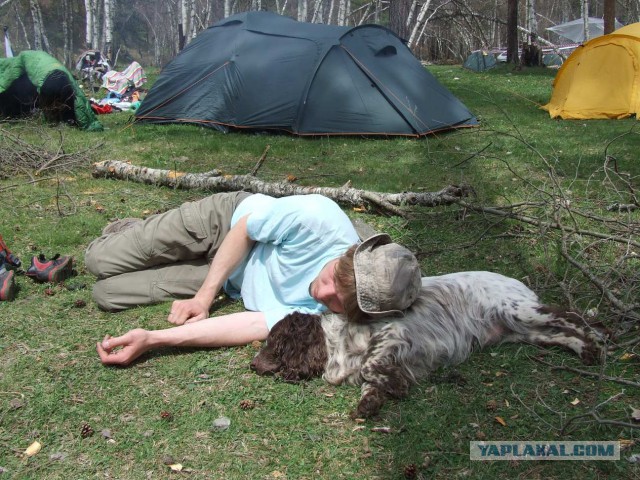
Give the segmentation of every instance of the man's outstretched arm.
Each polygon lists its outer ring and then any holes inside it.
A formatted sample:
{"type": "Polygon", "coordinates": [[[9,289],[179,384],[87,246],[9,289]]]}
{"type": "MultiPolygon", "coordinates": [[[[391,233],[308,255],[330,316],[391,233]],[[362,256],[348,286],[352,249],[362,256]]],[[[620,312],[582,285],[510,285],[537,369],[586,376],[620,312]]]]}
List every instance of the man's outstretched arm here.
{"type": "Polygon", "coordinates": [[[179,325],[204,319],[209,316],[209,310],[216,296],[228,278],[249,253],[255,242],[247,234],[247,219],[249,215],[244,215],[231,229],[225,237],[214,257],[205,280],[196,295],[192,299],[174,301],[171,308],[171,312],[168,318],[169,322],[179,325]]]}
{"type": "Polygon", "coordinates": [[[118,337],[112,337],[108,335],[100,342],[96,346],[101,362],[106,365],[115,365],[124,366],[129,364],[141,355],[153,349],[165,347],[199,347],[206,348],[245,345],[253,341],[266,339],[268,335],[268,330],[264,314],[260,312],[242,312],[223,316],[209,318],[201,321],[161,330],[154,330],[134,329],[118,337]]]}

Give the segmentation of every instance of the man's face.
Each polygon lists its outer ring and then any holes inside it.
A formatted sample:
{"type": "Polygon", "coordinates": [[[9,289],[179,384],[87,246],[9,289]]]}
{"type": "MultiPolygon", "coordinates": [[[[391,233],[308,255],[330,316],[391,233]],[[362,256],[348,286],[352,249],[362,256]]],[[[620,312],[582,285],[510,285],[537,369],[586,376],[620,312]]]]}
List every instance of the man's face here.
{"type": "Polygon", "coordinates": [[[329,262],[325,265],[318,275],[309,286],[309,293],[315,300],[324,305],[330,310],[335,313],[344,313],[344,302],[342,296],[338,292],[336,288],[335,275],[335,269],[339,259],[336,259],[329,262]]]}

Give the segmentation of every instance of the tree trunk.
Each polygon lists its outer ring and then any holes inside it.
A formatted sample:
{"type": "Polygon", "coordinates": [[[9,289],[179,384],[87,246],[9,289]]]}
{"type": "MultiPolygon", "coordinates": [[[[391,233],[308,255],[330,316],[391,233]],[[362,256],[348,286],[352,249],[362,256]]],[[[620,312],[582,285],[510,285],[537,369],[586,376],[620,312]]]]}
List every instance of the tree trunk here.
{"type": "Polygon", "coordinates": [[[245,191],[279,197],[294,195],[319,194],[326,196],[343,205],[354,207],[369,207],[400,215],[405,215],[397,206],[412,205],[426,207],[433,207],[453,204],[472,193],[472,187],[450,185],[437,192],[421,192],[387,193],[373,192],[351,188],[349,184],[342,187],[321,187],[301,186],[290,183],[267,183],[252,175],[222,175],[217,171],[201,174],[191,174],[169,170],[163,170],[134,166],[128,163],[119,161],[104,161],[94,164],[93,176],[114,178],[175,188],[194,189],[204,189],[210,192],[245,191]]]}
{"type": "Polygon", "coordinates": [[[518,0],[508,0],[507,36],[507,62],[512,63],[517,65],[519,62],[519,56],[518,52],[519,48],[518,41],[518,0]]]}
{"type": "Polygon", "coordinates": [[[400,38],[404,39],[408,38],[410,32],[407,26],[407,19],[410,14],[411,4],[410,0],[389,0],[389,23],[390,29],[396,33],[400,38]]]}
{"type": "Polygon", "coordinates": [[[112,0],[104,0],[104,38],[105,46],[103,52],[110,64],[112,63],[112,46],[113,28],[112,15],[114,4],[112,4],[112,0]]]}
{"type": "Polygon", "coordinates": [[[589,25],[589,0],[582,0],[581,5],[581,15],[583,20],[584,36],[583,42],[587,42],[590,38],[589,25]]]}
{"type": "Polygon", "coordinates": [[[612,33],[615,29],[615,15],[616,9],[615,0],[604,0],[604,35],[612,33]]]}
{"type": "Polygon", "coordinates": [[[93,0],[84,0],[85,8],[85,19],[86,23],[85,30],[85,40],[86,48],[90,49],[94,47],[92,42],[93,38],[94,9],[93,4],[93,0]]]}
{"type": "Polygon", "coordinates": [[[305,22],[307,20],[308,2],[307,0],[298,0],[298,5],[297,20],[301,22],[305,22]]]}
{"type": "Polygon", "coordinates": [[[427,12],[431,3],[431,0],[425,0],[421,7],[415,24],[411,32],[407,45],[410,49],[414,47],[417,42],[419,36],[418,33],[422,31],[422,26],[426,23],[425,20],[427,12]]]}
{"type": "Polygon", "coordinates": [[[24,41],[26,45],[28,50],[31,50],[31,44],[29,40],[29,36],[28,34],[21,15],[18,10],[17,5],[17,3],[14,3],[14,7],[16,16],[16,19],[19,24],[21,28],[24,39],[24,41]]]}
{"type": "Polygon", "coordinates": [[[341,26],[345,25],[347,12],[346,11],[346,6],[347,0],[338,0],[338,8],[337,25],[341,26]]]}
{"type": "Polygon", "coordinates": [[[70,9],[69,0],[63,0],[62,10],[63,10],[62,28],[63,34],[63,62],[66,67],[70,69],[74,69],[72,54],[73,47],[72,30],[72,24],[69,23],[72,21],[71,7],[70,9]]]}
{"type": "Polygon", "coordinates": [[[30,8],[32,19],[34,31],[34,46],[35,50],[42,50],[42,26],[40,22],[40,18],[37,11],[37,0],[30,0],[30,8]]]}

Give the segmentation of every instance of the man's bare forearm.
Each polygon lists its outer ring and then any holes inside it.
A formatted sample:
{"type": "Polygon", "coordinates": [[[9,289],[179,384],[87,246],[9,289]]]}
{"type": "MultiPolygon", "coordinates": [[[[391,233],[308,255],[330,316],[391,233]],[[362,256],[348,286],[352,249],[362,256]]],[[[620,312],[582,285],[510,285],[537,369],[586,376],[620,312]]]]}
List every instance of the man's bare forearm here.
{"type": "Polygon", "coordinates": [[[268,331],[264,314],[260,312],[241,312],[237,313],[210,318],[201,321],[161,330],[150,331],[148,340],[150,349],[170,346],[175,347],[215,347],[245,345],[253,341],[266,339],[268,331]]]}

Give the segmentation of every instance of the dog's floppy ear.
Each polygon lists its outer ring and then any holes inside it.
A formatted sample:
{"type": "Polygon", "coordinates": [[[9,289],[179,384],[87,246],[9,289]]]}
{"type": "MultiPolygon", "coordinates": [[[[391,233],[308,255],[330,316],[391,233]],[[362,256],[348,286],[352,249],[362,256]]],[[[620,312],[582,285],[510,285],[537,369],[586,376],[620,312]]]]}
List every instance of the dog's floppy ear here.
{"type": "Polygon", "coordinates": [[[286,316],[275,325],[270,332],[265,344],[251,362],[251,369],[261,375],[278,373],[286,382],[297,382],[301,380],[322,376],[325,367],[327,356],[324,333],[319,316],[295,312],[286,316]]]}
{"type": "Polygon", "coordinates": [[[295,382],[321,376],[324,371],[327,360],[327,355],[324,332],[322,328],[320,315],[301,314],[296,312],[286,317],[288,328],[288,340],[281,345],[281,360],[282,364],[281,373],[284,380],[290,382],[295,382]]]}

